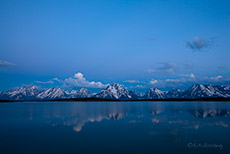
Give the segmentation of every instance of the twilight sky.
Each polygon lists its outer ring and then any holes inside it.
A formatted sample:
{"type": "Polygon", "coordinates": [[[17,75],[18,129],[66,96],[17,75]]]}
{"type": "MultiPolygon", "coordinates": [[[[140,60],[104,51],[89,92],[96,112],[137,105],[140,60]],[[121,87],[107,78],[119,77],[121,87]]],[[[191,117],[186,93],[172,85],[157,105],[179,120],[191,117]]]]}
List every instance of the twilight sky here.
{"type": "Polygon", "coordinates": [[[65,89],[78,89],[81,87],[86,87],[92,91],[96,91],[110,83],[114,82],[118,82],[133,90],[141,92],[151,87],[156,87],[162,90],[167,90],[177,87],[182,89],[187,87],[194,83],[215,84],[230,84],[230,0],[224,0],[105,0],[76,0],[71,1],[65,0],[43,0],[39,1],[27,0],[0,0],[0,86],[0,91],[32,83],[43,88],[47,88],[55,86],[61,87],[65,89]]]}

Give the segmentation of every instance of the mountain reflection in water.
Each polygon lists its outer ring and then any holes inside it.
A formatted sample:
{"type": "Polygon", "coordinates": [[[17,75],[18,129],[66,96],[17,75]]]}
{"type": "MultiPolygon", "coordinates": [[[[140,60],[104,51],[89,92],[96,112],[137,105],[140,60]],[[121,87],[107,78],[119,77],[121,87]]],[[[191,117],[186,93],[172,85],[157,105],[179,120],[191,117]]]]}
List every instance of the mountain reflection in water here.
{"type": "MultiPolygon", "coordinates": [[[[40,125],[49,127],[50,130],[58,131],[59,129],[64,134],[71,131],[80,135],[78,136],[79,142],[86,139],[91,140],[91,137],[86,135],[93,132],[99,135],[103,139],[111,133],[114,133],[113,139],[117,140],[116,138],[127,135],[127,142],[121,141],[120,145],[128,145],[128,140],[132,140],[139,143],[139,146],[143,146],[147,150],[146,153],[151,153],[151,143],[154,143],[158,146],[154,148],[159,152],[166,153],[164,146],[173,149],[176,153],[180,147],[184,151],[193,153],[196,150],[200,150],[204,153],[215,152],[213,153],[223,152],[216,149],[191,149],[187,147],[188,142],[203,143],[209,142],[217,144],[223,144],[225,152],[229,152],[230,132],[229,125],[230,127],[230,102],[79,102],[75,103],[65,102],[56,103],[52,102],[38,103],[33,102],[29,103],[11,103],[0,104],[0,130],[12,126],[16,127],[26,122],[30,126],[32,122],[40,125]],[[136,138],[140,140],[135,140],[136,138]]],[[[9,132],[8,137],[11,137],[9,132]]],[[[102,143],[106,146],[107,143],[102,143]]],[[[0,133],[1,137],[4,135],[0,133]]]]}

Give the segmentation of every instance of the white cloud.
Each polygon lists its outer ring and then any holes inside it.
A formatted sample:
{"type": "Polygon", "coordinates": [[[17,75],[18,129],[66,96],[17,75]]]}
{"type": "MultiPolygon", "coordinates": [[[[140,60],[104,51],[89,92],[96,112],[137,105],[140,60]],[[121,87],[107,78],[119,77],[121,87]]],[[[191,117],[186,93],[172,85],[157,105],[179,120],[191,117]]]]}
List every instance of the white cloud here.
{"type": "Polygon", "coordinates": [[[191,78],[195,78],[195,75],[191,73],[189,77],[191,78]]]}
{"type": "Polygon", "coordinates": [[[223,79],[227,79],[220,75],[217,76],[208,78],[208,77],[205,79],[212,81],[216,81],[217,82],[223,79]]]}
{"type": "Polygon", "coordinates": [[[144,88],[144,86],[142,85],[136,85],[135,88],[144,88]]]}
{"type": "Polygon", "coordinates": [[[219,75],[215,77],[211,77],[211,79],[216,80],[222,79],[224,77],[220,75],[219,75]]]}
{"type": "Polygon", "coordinates": [[[178,79],[166,79],[166,82],[180,82],[180,80],[178,79]]]}
{"type": "Polygon", "coordinates": [[[230,77],[224,77],[220,75],[215,76],[211,77],[194,77],[193,79],[193,75],[189,74],[188,77],[188,78],[169,79],[167,79],[162,83],[166,86],[164,87],[173,87],[177,88],[182,87],[186,85],[191,85],[197,83],[205,84],[222,85],[229,85],[230,83],[230,77]]]}
{"type": "Polygon", "coordinates": [[[84,79],[84,75],[80,72],[77,73],[73,75],[75,76],[73,77],[68,78],[63,81],[64,82],[64,86],[67,87],[81,87],[96,88],[103,88],[107,86],[108,85],[103,84],[100,82],[91,81],[87,81],[85,77],[84,79]]]}
{"type": "Polygon", "coordinates": [[[56,77],[57,78],[54,78],[48,81],[34,81],[35,83],[42,84],[53,84],[55,81],[61,83],[63,81],[61,80],[56,77]]]}
{"type": "Polygon", "coordinates": [[[82,73],[79,72],[75,74],[74,77],[75,78],[79,79],[80,80],[85,80],[85,78],[84,78],[82,73]]]}
{"type": "Polygon", "coordinates": [[[201,83],[209,84],[213,84],[216,85],[214,84],[223,85],[230,85],[230,77],[226,77],[219,75],[211,77],[202,77],[198,79],[198,82],[201,83]]]}
{"type": "Polygon", "coordinates": [[[142,89],[147,88],[145,86],[141,85],[137,85],[135,86],[129,86],[130,89],[142,89]]]}
{"type": "Polygon", "coordinates": [[[158,81],[153,79],[152,80],[151,79],[149,83],[152,85],[158,83],[158,81]]]}
{"type": "Polygon", "coordinates": [[[55,82],[51,80],[47,81],[34,81],[35,83],[42,84],[53,84],[55,82]]]}
{"type": "Polygon", "coordinates": [[[194,78],[193,79],[195,78],[195,75],[192,73],[188,74],[181,74],[178,76],[184,77],[194,78]]]}
{"type": "Polygon", "coordinates": [[[56,78],[51,79],[54,81],[56,81],[60,83],[62,82],[62,80],[56,77],[56,78]]]}
{"type": "Polygon", "coordinates": [[[131,83],[140,83],[140,81],[136,80],[127,80],[122,82],[131,83]]]}

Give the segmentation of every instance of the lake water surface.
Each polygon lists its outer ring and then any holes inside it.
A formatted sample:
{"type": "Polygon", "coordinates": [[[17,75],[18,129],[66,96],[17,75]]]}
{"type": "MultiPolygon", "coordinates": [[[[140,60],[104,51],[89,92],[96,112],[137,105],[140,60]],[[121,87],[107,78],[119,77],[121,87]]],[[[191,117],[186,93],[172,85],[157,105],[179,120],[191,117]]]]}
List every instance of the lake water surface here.
{"type": "Polygon", "coordinates": [[[3,154],[92,154],[167,154],[171,153],[176,154],[182,153],[185,154],[230,154],[230,102],[28,102],[24,103],[0,103],[0,153],[3,154]]]}

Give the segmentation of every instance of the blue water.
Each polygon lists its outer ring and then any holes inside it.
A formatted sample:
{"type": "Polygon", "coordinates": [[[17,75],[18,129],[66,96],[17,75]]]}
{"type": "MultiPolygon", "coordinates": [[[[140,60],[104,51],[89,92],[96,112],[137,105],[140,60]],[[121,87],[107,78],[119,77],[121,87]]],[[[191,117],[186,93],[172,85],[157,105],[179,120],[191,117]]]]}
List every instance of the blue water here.
{"type": "Polygon", "coordinates": [[[0,154],[14,154],[18,153],[23,154],[93,154],[166,154],[170,153],[197,154],[230,154],[230,102],[57,102],[28,102],[24,103],[0,103],[0,154]]]}

